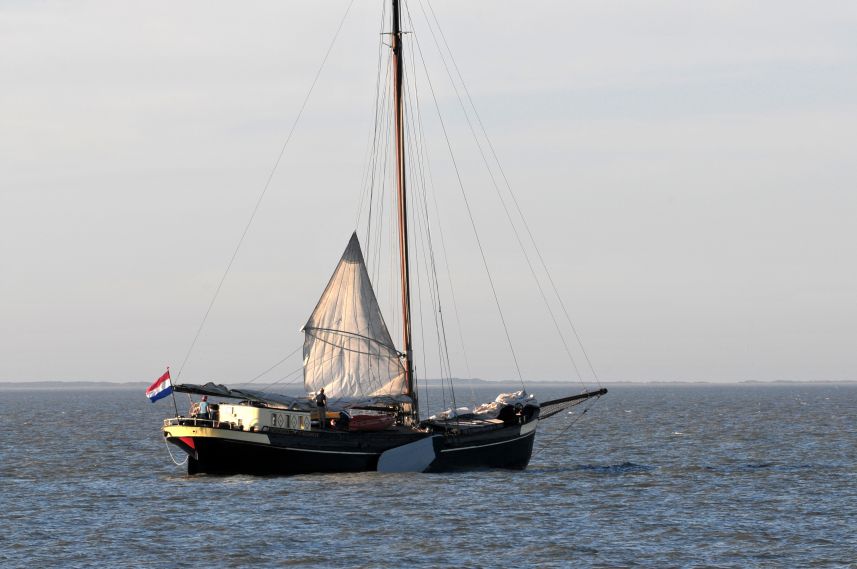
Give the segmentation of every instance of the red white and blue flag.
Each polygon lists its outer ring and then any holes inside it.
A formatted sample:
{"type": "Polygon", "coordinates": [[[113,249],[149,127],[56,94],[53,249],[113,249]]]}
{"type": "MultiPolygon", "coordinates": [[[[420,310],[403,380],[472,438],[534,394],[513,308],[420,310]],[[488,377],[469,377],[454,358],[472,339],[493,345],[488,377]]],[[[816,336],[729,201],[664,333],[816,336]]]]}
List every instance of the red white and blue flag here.
{"type": "Polygon", "coordinates": [[[173,389],[170,376],[169,367],[166,372],[152,384],[148,388],[146,391],[146,396],[150,399],[152,403],[172,393],[173,389]]]}

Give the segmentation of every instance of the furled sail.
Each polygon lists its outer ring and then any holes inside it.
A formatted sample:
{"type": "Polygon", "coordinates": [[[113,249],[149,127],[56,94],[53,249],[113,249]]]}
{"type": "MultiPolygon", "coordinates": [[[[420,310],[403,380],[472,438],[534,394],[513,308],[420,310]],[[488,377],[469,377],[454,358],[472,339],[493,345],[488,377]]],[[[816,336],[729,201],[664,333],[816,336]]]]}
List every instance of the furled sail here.
{"type": "Polygon", "coordinates": [[[406,394],[405,370],[383,318],[369,277],[356,233],[354,233],[322,296],[304,328],[304,383],[307,393],[314,393],[323,388],[329,398],[356,398],[378,396],[392,396],[406,394]]]}

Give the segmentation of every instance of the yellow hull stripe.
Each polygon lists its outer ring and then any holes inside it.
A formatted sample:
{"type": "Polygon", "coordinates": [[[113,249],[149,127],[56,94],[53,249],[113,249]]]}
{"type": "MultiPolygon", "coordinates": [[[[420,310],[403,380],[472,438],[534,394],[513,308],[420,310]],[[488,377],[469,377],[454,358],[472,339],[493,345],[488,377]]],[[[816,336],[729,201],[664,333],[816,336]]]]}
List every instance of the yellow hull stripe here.
{"type": "Polygon", "coordinates": [[[250,432],[221,429],[216,429],[208,427],[192,426],[177,426],[165,426],[163,429],[166,437],[173,438],[189,437],[202,438],[215,438],[232,440],[262,444],[270,444],[270,440],[267,434],[250,432]]]}

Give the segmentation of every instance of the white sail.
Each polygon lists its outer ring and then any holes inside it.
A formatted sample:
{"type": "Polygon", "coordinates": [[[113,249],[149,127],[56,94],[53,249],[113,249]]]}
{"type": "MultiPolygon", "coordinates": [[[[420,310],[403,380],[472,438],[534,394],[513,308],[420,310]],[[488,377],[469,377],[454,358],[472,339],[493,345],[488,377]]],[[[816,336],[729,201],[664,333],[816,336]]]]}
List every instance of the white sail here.
{"type": "Polygon", "coordinates": [[[383,319],[366,267],[356,232],[351,238],[345,251],[315,309],[303,329],[305,334],[304,351],[304,387],[309,394],[324,388],[328,398],[362,398],[376,396],[393,396],[406,394],[405,370],[383,319]]]}

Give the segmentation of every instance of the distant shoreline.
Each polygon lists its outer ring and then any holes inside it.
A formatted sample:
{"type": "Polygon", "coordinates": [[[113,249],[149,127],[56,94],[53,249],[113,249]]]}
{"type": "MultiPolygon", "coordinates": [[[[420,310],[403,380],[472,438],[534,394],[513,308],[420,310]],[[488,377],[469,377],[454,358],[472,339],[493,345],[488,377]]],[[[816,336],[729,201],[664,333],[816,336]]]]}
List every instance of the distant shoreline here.
{"type": "MultiPolygon", "coordinates": [[[[857,385],[857,380],[775,380],[769,381],[753,380],[731,381],[701,380],[688,380],[684,381],[674,380],[612,380],[599,382],[606,386],[695,386],[740,385],[780,386],[785,385],[857,385]]],[[[145,390],[151,382],[129,381],[122,382],[112,381],[93,381],[55,380],[53,381],[0,381],[0,390],[65,390],[134,389],[145,390]]],[[[469,384],[477,384],[481,386],[520,386],[520,381],[511,380],[455,379],[452,381],[460,387],[465,387],[469,384]]],[[[580,387],[581,383],[570,380],[566,381],[535,380],[525,382],[525,385],[538,386],[563,386],[580,387]]],[[[235,382],[234,387],[258,389],[262,386],[249,385],[235,382]]],[[[441,380],[429,379],[424,382],[430,386],[441,386],[441,380]]],[[[591,388],[594,384],[586,385],[591,388]]],[[[291,388],[298,387],[292,384],[291,388]]]]}

